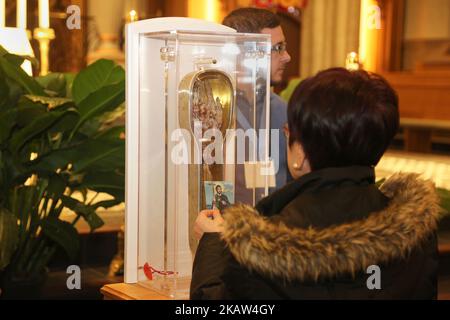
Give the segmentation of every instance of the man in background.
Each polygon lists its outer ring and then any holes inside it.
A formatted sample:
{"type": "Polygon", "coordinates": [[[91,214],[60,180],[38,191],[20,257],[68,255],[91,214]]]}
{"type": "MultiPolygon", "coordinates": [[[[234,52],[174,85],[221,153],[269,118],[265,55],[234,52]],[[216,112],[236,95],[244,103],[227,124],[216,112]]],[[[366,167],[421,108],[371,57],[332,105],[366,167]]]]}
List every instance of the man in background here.
{"type": "MultiPolygon", "coordinates": [[[[291,58],[286,49],[286,41],[279,18],[272,12],[264,9],[252,8],[241,8],[231,12],[223,21],[223,24],[236,30],[241,33],[259,33],[271,35],[272,44],[270,81],[272,86],[276,85],[282,81],[284,71],[291,58]]],[[[286,140],[282,130],[287,121],[287,105],[279,96],[272,92],[270,96],[270,129],[279,129],[279,144],[278,157],[274,156],[275,166],[278,170],[276,177],[276,189],[285,185],[290,178],[287,167],[286,158],[286,140]]],[[[277,151],[271,150],[270,155],[276,155],[277,151]]],[[[237,121],[244,120],[239,118],[239,113],[237,121]]]]}

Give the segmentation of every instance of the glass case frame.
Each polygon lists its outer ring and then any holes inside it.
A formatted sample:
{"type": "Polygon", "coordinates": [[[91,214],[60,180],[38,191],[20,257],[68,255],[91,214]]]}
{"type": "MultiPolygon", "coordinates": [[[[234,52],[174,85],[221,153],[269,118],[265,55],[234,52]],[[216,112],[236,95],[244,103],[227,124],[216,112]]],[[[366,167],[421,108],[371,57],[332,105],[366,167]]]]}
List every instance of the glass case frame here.
{"type": "MultiPolygon", "coordinates": [[[[240,34],[225,26],[200,20],[185,18],[159,18],[130,23],[126,29],[127,108],[126,157],[126,227],[125,250],[125,283],[140,283],[171,298],[188,298],[190,277],[196,240],[192,239],[192,228],[196,212],[205,209],[203,182],[210,180],[231,181],[237,188],[239,176],[248,171],[248,164],[269,163],[270,83],[270,61],[271,45],[270,36],[259,34],[240,34]],[[192,109],[192,85],[196,80],[205,78],[209,73],[226,83],[231,96],[228,100],[222,97],[225,93],[214,87],[214,79],[210,80],[216,93],[212,97],[224,111],[225,121],[220,116],[220,128],[210,128],[222,132],[226,161],[232,158],[231,164],[215,165],[176,163],[168,160],[177,144],[170,138],[176,130],[195,131],[189,111],[184,110],[189,100],[188,109],[192,109]],[[237,142],[226,128],[249,130],[255,133],[256,142],[245,148],[246,164],[237,164],[237,142]],[[243,110],[250,114],[247,125],[240,124],[243,110]],[[244,96],[249,105],[239,103],[240,96],[244,96]],[[259,142],[256,129],[267,129],[261,131],[259,142]]],[[[246,197],[240,190],[234,190],[237,200],[254,205],[259,198],[268,194],[271,177],[267,175],[262,179],[257,179],[246,197]]],[[[205,150],[201,142],[190,151],[204,155],[205,150]]]]}

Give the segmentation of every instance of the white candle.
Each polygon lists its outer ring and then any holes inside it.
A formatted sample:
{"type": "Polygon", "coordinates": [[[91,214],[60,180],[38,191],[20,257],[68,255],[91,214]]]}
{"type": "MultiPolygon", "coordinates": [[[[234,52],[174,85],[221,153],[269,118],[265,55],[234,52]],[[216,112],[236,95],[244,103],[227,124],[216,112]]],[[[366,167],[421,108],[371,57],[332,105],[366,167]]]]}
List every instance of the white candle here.
{"type": "Polygon", "coordinates": [[[5,6],[5,0],[0,0],[0,28],[6,27],[5,26],[5,19],[6,15],[5,6]]]}
{"type": "Polygon", "coordinates": [[[49,4],[49,0],[39,0],[39,27],[44,29],[48,29],[50,26],[50,19],[49,4]]]}
{"type": "Polygon", "coordinates": [[[27,0],[17,0],[17,28],[27,29],[27,0]]]}

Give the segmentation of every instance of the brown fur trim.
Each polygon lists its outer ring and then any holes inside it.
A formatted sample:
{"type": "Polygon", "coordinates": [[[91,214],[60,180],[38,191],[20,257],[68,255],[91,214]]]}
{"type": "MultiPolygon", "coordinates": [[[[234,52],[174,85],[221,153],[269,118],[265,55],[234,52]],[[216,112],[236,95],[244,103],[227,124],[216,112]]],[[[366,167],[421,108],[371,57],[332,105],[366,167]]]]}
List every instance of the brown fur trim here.
{"type": "Polygon", "coordinates": [[[381,191],[392,200],[386,209],[370,215],[367,219],[346,224],[330,227],[322,230],[289,228],[282,223],[276,224],[259,214],[249,206],[239,205],[229,208],[224,216],[225,222],[222,236],[234,257],[243,265],[259,273],[272,277],[279,277],[289,281],[294,280],[317,279],[321,277],[330,277],[344,273],[355,273],[371,265],[385,263],[394,258],[404,257],[423,241],[427,236],[437,228],[437,221],[441,212],[439,200],[432,182],[419,179],[417,174],[395,174],[381,186],[381,191]]]}

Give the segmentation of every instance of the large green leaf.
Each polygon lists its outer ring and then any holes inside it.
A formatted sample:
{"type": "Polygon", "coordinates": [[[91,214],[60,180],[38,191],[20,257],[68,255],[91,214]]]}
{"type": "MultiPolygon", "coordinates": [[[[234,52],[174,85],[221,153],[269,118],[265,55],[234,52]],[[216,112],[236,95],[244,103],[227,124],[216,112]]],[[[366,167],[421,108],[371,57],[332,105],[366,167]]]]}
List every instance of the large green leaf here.
{"type": "Polygon", "coordinates": [[[15,66],[18,67],[20,67],[25,60],[25,58],[18,55],[12,54],[10,53],[5,49],[1,46],[0,47],[0,56],[5,58],[6,59],[15,66]]]}
{"type": "Polygon", "coordinates": [[[72,161],[73,169],[75,174],[85,171],[109,171],[114,168],[114,169],[123,168],[125,164],[125,142],[121,140],[102,140],[93,140],[79,147],[77,151],[78,156],[72,161]]]}
{"type": "Polygon", "coordinates": [[[2,190],[0,195],[0,199],[8,197],[8,193],[16,186],[20,186],[29,178],[29,174],[25,173],[21,164],[16,157],[12,156],[10,150],[2,150],[0,153],[0,159],[1,179],[0,190],[2,190]]]}
{"type": "Polygon", "coordinates": [[[124,201],[125,187],[125,175],[123,174],[112,171],[110,172],[101,172],[96,171],[92,172],[88,172],[83,179],[82,184],[85,187],[91,190],[98,192],[107,193],[115,197],[116,200],[122,202],[124,201]]]}
{"type": "Polygon", "coordinates": [[[70,73],[65,73],[66,87],[66,92],[65,97],[73,99],[72,89],[73,87],[73,83],[76,76],[76,74],[70,73]]]}
{"type": "Polygon", "coordinates": [[[59,169],[63,169],[69,164],[70,164],[77,155],[76,149],[72,148],[65,148],[56,150],[44,155],[42,155],[37,159],[31,162],[28,166],[28,170],[31,172],[35,172],[43,176],[48,176],[50,175],[59,169]]]}
{"type": "Polygon", "coordinates": [[[18,83],[20,86],[24,88],[27,93],[36,95],[40,95],[44,96],[46,95],[43,89],[34,78],[30,77],[21,67],[16,65],[8,59],[8,57],[4,55],[0,55],[0,67],[3,71],[6,76],[11,79],[18,83]]]}
{"type": "Polygon", "coordinates": [[[72,98],[72,86],[74,79],[76,75],[72,73],[51,73],[47,75],[35,78],[38,83],[48,92],[50,96],[55,96],[59,97],[72,98]]]}
{"type": "Polygon", "coordinates": [[[122,201],[124,200],[119,200],[113,199],[115,200],[106,200],[98,202],[92,205],[95,209],[102,207],[102,208],[107,209],[118,205],[124,202],[122,201]]]}
{"type": "Polygon", "coordinates": [[[56,150],[41,156],[29,165],[29,171],[45,174],[64,168],[71,163],[73,170],[73,174],[77,175],[86,171],[109,171],[117,169],[124,169],[125,163],[125,141],[117,139],[108,138],[88,140],[75,146],[56,150]]]}
{"type": "Polygon", "coordinates": [[[11,140],[11,148],[14,152],[18,152],[29,140],[38,135],[48,130],[58,122],[63,120],[67,116],[71,117],[74,113],[77,114],[77,110],[72,109],[61,111],[55,111],[46,113],[39,116],[33,121],[29,125],[17,132],[11,140]]]}
{"type": "MultiPolygon", "coordinates": [[[[4,79],[9,89],[9,99],[8,103],[5,107],[12,108],[16,107],[17,102],[19,101],[24,92],[24,89],[15,81],[4,76],[4,79]]],[[[2,71],[0,67],[0,76],[2,76],[2,71]]]]}
{"type": "Polygon", "coordinates": [[[0,57],[2,57],[10,53],[4,48],[4,47],[0,45],[0,57]]]}
{"type": "Polygon", "coordinates": [[[12,128],[16,125],[17,119],[18,110],[16,109],[11,109],[0,112],[0,144],[3,144],[10,136],[12,128]]]}
{"type": "Polygon", "coordinates": [[[113,61],[101,59],[92,64],[78,74],[74,80],[73,84],[72,93],[75,102],[78,105],[90,95],[104,87],[124,82],[125,78],[125,73],[122,67],[116,65],[113,61]]]}
{"type": "Polygon", "coordinates": [[[45,236],[46,236],[52,240],[57,244],[63,248],[71,260],[74,260],[79,252],[80,245],[78,233],[76,229],[69,223],[65,222],[53,217],[50,217],[42,221],[40,225],[45,236]]]}
{"type": "Polygon", "coordinates": [[[8,54],[3,55],[8,61],[14,65],[14,66],[19,67],[22,65],[25,60],[26,59],[20,56],[7,53],[8,54]]]}
{"type": "Polygon", "coordinates": [[[62,73],[49,73],[48,75],[35,78],[38,83],[48,92],[52,94],[49,94],[53,96],[55,95],[59,97],[65,97],[66,95],[66,78],[64,74],[62,73]]]}
{"type": "Polygon", "coordinates": [[[98,117],[96,118],[90,119],[85,122],[74,134],[72,141],[72,142],[79,141],[84,141],[87,139],[92,138],[96,136],[100,130],[102,124],[99,118],[98,117]]]}
{"type": "Polygon", "coordinates": [[[98,133],[99,134],[95,136],[95,139],[121,139],[122,136],[125,132],[125,126],[116,126],[107,129],[103,131],[98,133]]]}
{"type": "Polygon", "coordinates": [[[79,122],[73,132],[73,136],[77,130],[87,121],[105,112],[110,111],[123,103],[125,99],[125,83],[124,81],[117,84],[104,87],[95,92],[91,94],[78,105],[78,110],[81,117],[79,122]]]}
{"type": "Polygon", "coordinates": [[[25,60],[27,60],[31,62],[33,66],[38,66],[39,64],[38,60],[34,57],[26,55],[18,55],[10,53],[5,49],[1,46],[0,47],[0,55],[1,57],[5,57],[7,60],[13,64],[18,67],[22,67],[21,66],[25,60]]]}
{"type": "Polygon", "coordinates": [[[22,96],[19,101],[17,105],[18,118],[17,119],[18,124],[20,127],[24,127],[30,124],[37,118],[48,112],[46,106],[38,102],[34,102],[24,96],[22,96]]]}
{"type": "Polygon", "coordinates": [[[15,251],[17,247],[18,241],[18,233],[17,218],[12,214],[4,208],[0,208],[0,247],[1,245],[0,254],[0,271],[7,267],[10,262],[11,258],[15,251]]]}
{"type": "Polygon", "coordinates": [[[49,180],[47,190],[47,197],[52,198],[50,199],[56,200],[60,198],[62,196],[66,189],[67,184],[66,183],[65,179],[61,176],[57,174],[54,174],[49,177],[49,180]]]}
{"type": "Polygon", "coordinates": [[[39,205],[43,195],[47,186],[47,180],[40,180],[38,184],[34,186],[19,186],[10,191],[9,198],[9,206],[11,211],[17,218],[20,222],[19,227],[19,238],[21,244],[27,239],[27,234],[36,231],[39,225],[39,205]]]}
{"type": "MultiPolygon", "coordinates": [[[[123,69],[110,61],[99,61],[76,76],[72,74],[52,74],[34,79],[26,74],[20,67],[24,57],[12,55],[0,47],[0,140],[3,144],[0,150],[0,205],[10,210],[16,221],[21,221],[16,226],[18,233],[18,263],[14,258],[14,265],[20,270],[31,270],[46,263],[50,257],[56,244],[65,249],[71,258],[75,257],[79,247],[78,235],[73,225],[59,220],[59,215],[64,207],[74,211],[88,222],[92,231],[104,224],[95,211],[100,207],[107,208],[118,204],[124,200],[124,178],[125,146],[124,141],[119,138],[124,131],[124,127],[105,129],[115,124],[116,110],[125,101],[125,75],[123,69]],[[88,204],[66,196],[67,187],[72,192],[77,191],[86,192],[90,190],[109,193],[115,199],[88,204]],[[34,174],[36,185],[23,186],[25,181],[34,174]],[[28,160],[31,152],[38,152],[39,158],[33,161],[28,160]],[[90,130],[82,131],[89,124],[90,130]],[[41,260],[34,255],[44,256],[41,260]],[[30,256],[34,262],[28,263],[30,256]],[[111,117],[107,112],[114,112],[111,117]]],[[[0,239],[0,250],[3,254],[4,242],[0,239]]],[[[122,110],[116,114],[123,114],[122,110]]]]}
{"type": "Polygon", "coordinates": [[[25,97],[34,102],[37,102],[48,106],[49,109],[53,109],[67,104],[72,102],[72,100],[67,98],[51,97],[42,96],[30,95],[25,95],[25,97]]]}
{"type": "Polygon", "coordinates": [[[71,133],[74,127],[78,124],[80,117],[79,113],[73,108],[69,107],[70,110],[73,111],[68,113],[58,121],[49,129],[49,133],[51,134],[58,133],[67,133],[67,135],[71,133]]]}
{"type": "Polygon", "coordinates": [[[104,224],[103,220],[96,214],[95,208],[88,205],[86,205],[79,201],[73,198],[66,196],[62,196],[61,200],[65,207],[66,207],[83,217],[90,227],[92,232],[99,228],[103,226],[104,224]]]}
{"type": "Polygon", "coordinates": [[[0,71],[0,110],[6,109],[7,108],[10,101],[9,99],[9,95],[10,91],[9,87],[6,82],[6,80],[2,75],[0,71]]]}
{"type": "Polygon", "coordinates": [[[17,102],[20,98],[24,91],[20,85],[16,82],[8,78],[0,67],[0,110],[3,110],[15,108],[17,102]]]}

